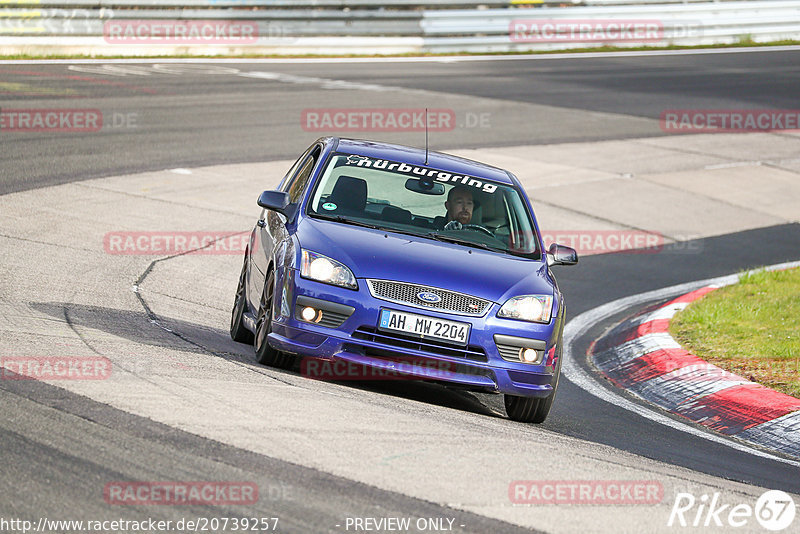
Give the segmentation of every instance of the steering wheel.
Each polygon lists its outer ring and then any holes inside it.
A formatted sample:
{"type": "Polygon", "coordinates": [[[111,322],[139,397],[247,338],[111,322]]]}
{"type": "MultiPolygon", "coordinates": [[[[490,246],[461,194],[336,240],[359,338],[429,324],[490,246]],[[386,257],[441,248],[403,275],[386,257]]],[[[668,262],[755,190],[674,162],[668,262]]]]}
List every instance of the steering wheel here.
{"type": "Polygon", "coordinates": [[[485,233],[491,237],[495,237],[493,232],[487,228],[481,225],[477,224],[463,224],[462,229],[478,231],[485,233]]]}

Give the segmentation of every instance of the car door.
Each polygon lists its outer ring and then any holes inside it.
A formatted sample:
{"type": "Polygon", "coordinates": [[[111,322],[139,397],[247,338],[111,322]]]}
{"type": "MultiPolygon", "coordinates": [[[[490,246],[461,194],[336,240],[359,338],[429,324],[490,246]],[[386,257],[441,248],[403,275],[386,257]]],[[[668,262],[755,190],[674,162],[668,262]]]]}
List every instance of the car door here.
{"type": "MultiPolygon", "coordinates": [[[[264,209],[261,214],[251,238],[249,269],[249,286],[248,291],[250,308],[257,311],[270,264],[276,259],[281,263],[276,268],[282,267],[282,261],[289,238],[286,228],[287,217],[279,213],[264,209]]],[[[301,202],[311,176],[321,153],[321,145],[315,143],[297,160],[280,185],[279,190],[289,193],[291,205],[301,202]]],[[[279,284],[282,273],[279,269],[276,273],[279,284]]]]}

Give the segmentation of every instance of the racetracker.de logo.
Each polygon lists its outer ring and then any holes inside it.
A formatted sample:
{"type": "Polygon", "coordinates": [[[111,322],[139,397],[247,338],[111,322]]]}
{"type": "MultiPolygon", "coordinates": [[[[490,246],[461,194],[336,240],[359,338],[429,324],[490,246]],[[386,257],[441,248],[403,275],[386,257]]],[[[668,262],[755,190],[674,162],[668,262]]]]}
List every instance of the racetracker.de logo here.
{"type": "Polygon", "coordinates": [[[182,482],[135,482],[115,481],[104,485],[104,499],[107,504],[115,505],[251,505],[258,502],[259,496],[259,487],[253,482],[204,482],[200,481],[182,482]]]}
{"type": "Polygon", "coordinates": [[[509,498],[513,504],[577,504],[600,505],[653,505],[661,502],[664,495],[663,485],[659,482],[652,480],[552,480],[546,481],[524,480],[512,481],[509,487],[509,498]]]}
{"type": "Polygon", "coordinates": [[[435,379],[443,378],[456,371],[456,365],[449,362],[426,360],[411,360],[403,362],[395,362],[392,369],[379,368],[341,360],[331,361],[312,358],[303,358],[301,362],[301,376],[311,379],[326,381],[341,381],[350,380],[363,381],[386,380],[414,380],[423,377],[435,379]]]}
{"type": "Polygon", "coordinates": [[[171,255],[188,253],[206,255],[239,255],[244,252],[249,242],[250,236],[248,232],[190,231],[155,232],[120,231],[106,233],[104,237],[104,249],[107,254],[116,255],[171,255]]]}
{"type": "Polygon", "coordinates": [[[621,252],[640,253],[644,254],[661,252],[664,248],[664,237],[661,233],[631,230],[569,230],[565,231],[542,231],[543,242],[547,244],[556,243],[574,248],[581,255],[599,254],[621,252]]]}
{"type": "MultiPolygon", "coordinates": [[[[303,110],[301,114],[301,126],[304,131],[363,131],[386,132],[400,131],[409,132],[420,132],[426,130],[426,109],[398,108],[373,108],[369,109],[359,108],[313,108],[303,110]]],[[[445,132],[452,131],[456,126],[456,119],[455,112],[451,109],[427,109],[427,130],[434,132],[445,132]]]]}
{"type": "Polygon", "coordinates": [[[257,22],[248,21],[188,20],[109,20],[104,23],[104,38],[107,43],[114,44],[251,44],[257,42],[259,35],[257,22]]]}
{"type": "Polygon", "coordinates": [[[663,111],[660,116],[660,129],[668,133],[733,133],[771,131],[795,131],[800,130],[800,109],[775,110],[765,109],[668,109],[663,111]]]}
{"type": "Polygon", "coordinates": [[[35,356],[0,357],[0,377],[4,380],[104,380],[110,377],[112,370],[112,363],[108,358],[96,356],[84,357],[75,357],[57,356],[53,357],[35,356]]]}
{"type": "Polygon", "coordinates": [[[664,24],[661,20],[635,19],[515,19],[510,22],[509,27],[510,38],[512,42],[621,42],[650,42],[664,39],[664,24]]]}
{"type": "Polygon", "coordinates": [[[70,132],[75,133],[100,131],[103,127],[103,113],[98,109],[47,109],[0,109],[0,135],[4,132],[54,132],[61,133],[70,132]]]}

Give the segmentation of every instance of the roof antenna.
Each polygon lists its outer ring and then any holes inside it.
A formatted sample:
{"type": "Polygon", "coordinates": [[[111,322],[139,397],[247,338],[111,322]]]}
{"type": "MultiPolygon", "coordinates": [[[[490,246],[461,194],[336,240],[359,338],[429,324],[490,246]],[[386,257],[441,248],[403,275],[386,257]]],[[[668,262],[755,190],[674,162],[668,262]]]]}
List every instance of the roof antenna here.
{"type": "Polygon", "coordinates": [[[428,166],[428,108],[425,108],[425,160],[424,164],[428,166]]]}

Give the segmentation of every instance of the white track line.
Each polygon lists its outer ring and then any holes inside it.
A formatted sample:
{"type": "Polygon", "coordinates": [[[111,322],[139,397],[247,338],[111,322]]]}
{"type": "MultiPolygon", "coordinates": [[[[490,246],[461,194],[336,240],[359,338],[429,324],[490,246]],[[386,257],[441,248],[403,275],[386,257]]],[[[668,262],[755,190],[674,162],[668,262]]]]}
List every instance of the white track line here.
{"type": "Polygon", "coordinates": [[[134,63],[146,64],[159,63],[204,63],[208,64],[221,63],[237,64],[277,63],[282,64],[337,63],[409,63],[413,62],[434,63],[451,63],[485,61],[513,61],[534,60],[538,61],[572,59],[614,58],[653,56],[673,56],[767,52],[800,51],[800,46],[796,45],[778,46],[668,50],[623,51],[615,52],[592,52],[536,54],[456,56],[388,57],[296,58],[163,58],[81,59],[17,60],[0,60],[0,65],[11,64],[93,64],[104,63],[111,64],[134,63]]]}
{"type": "MultiPolygon", "coordinates": [[[[577,356],[574,352],[573,343],[594,325],[623,310],[647,302],[688,292],[713,284],[727,285],[739,281],[736,274],[681,284],[619,299],[590,310],[569,321],[565,328],[564,336],[565,340],[564,361],[562,370],[566,378],[585,391],[609,403],[634,413],[655,422],[734,449],[742,452],[788,464],[800,468],[800,462],[776,456],[724,437],[698,429],[689,423],[685,424],[632,401],[602,386],[577,363],[577,356]]],[[[800,260],[766,267],[767,271],[791,268],[800,266],[800,260]]]]}

